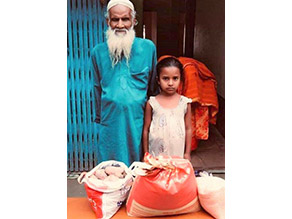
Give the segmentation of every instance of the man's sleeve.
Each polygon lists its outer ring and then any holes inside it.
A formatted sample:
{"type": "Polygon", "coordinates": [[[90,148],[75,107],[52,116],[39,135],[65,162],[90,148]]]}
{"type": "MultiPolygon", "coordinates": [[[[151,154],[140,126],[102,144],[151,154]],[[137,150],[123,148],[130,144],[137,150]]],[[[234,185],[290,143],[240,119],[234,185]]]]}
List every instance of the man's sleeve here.
{"type": "Polygon", "coordinates": [[[94,98],[93,109],[94,107],[93,121],[97,123],[100,123],[100,117],[101,99],[101,94],[100,79],[100,75],[96,61],[96,57],[93,52],[91,55],[91,70],[93,75],[94,89],[94,98]]]}
{"type": "Polygon", "coordinates": [[[148,83],[148,90],[147,95],[149,99],[150,96],[154,96],[158,94],[159,93],[159,89],[158,84],[156,78],[156,69],[157,57],[156,48],[154,44],[153,43],[154,50],[153,48],[152,59],[152,66],[149,74],[150,74],[149,80],[148,83]]]}

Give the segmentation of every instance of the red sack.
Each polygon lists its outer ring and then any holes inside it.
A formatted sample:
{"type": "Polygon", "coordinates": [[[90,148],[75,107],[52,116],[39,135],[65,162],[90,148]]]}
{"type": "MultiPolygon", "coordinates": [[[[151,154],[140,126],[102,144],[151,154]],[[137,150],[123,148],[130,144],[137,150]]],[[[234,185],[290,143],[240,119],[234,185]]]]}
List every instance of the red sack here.
{"type": "Polygon", "coordinates": [[[200,209],[200,205],[198,199],[196,179],[194,173],[191,163],[187,160],[179,157],[161,156],[154,158],[147,152],[144,157],[145,163],[137,162],[142,164],[138,169],[133,171],[133,163],[129,169],[134,173],[138,173],[138,175],[135,179],[126,204],[127,213],[129,216],[140,217],[146,217],[181,214],[199,211],[200,209]]]}

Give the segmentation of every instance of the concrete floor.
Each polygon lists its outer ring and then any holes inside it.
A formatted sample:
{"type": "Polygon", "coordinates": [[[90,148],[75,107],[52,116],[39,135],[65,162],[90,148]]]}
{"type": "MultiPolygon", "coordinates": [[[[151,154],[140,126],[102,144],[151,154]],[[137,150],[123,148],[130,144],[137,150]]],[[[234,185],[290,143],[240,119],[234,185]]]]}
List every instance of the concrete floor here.
{"type": "MultiPolygon", "coordinates": [[[[191,162],[195,170],[205,170],[208,172],[213,174],[213,176],[217,176],[225,179],[225,139],[213,125],[210,125],[209,135],[209,139],[205,141],[204,140],[200,141],[197,149],[191,153],[191,162]]],[[[71,174],[67,179],[67,197],[86,197],[85,189],[83,183],[82,185],[78,184],[77,179],[76,181],[77,174],[71,174]]]]}
{"type": "Polygon", "coordinates": [[[209,139],[207,140],[201,140],[199,143],[198,148],[194,151],[192,152],[191,157],[191,162],[195,170],[207,170],[208,172],[219,173],[225,172],[225,139],[215,127],[216,126],[210,125],[209,134],[209,139]]]}

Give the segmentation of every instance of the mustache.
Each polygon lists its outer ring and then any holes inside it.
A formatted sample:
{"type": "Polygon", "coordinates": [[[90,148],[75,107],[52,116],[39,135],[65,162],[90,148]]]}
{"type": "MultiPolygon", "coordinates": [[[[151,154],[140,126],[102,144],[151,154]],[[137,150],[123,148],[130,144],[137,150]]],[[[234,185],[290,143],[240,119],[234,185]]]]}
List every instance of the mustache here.
{"type": "Polygon", "coordinates": [[[125,28],[113,28],[115,29],[111,29],[116,32],[117,31],[124,31],[128,32],[129,30],[125,28]]]}
{"type": "Polygon", "coordinates": [[[120,28],[122,29],[118,28],[116,28],[112,29],[112,30],[116,36],[117,35],[119,37],[123,37],[127,35],[128,35],[129,31],[129,30],[125,28],[120,28]]]}

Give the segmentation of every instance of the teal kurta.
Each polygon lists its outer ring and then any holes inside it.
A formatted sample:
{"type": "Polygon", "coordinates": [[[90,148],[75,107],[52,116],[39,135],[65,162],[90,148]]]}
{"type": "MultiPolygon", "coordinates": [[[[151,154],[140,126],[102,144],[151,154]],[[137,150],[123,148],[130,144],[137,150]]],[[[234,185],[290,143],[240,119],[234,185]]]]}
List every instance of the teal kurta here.
{"type": "Polygon", "coordinates": [[[124,162],[128,166],[135,161],[140,161],[142,150],[141,142],[145,104],[147,100],[147,95],[152,95],[157,93],[157,87],[155,81],[156,50],[155,45],[149,40],[135,37],[132,47],[131,56],[128,65],[124,57],[113,69],[109,53],[107,43],[98,44],[92,51],[92,63],[94,79],[95,100],[96,112],[96,117],[95,121],[100,124],[97,150],[97,157],[98,163],[107,160],[115,160],[124,162]]]}

